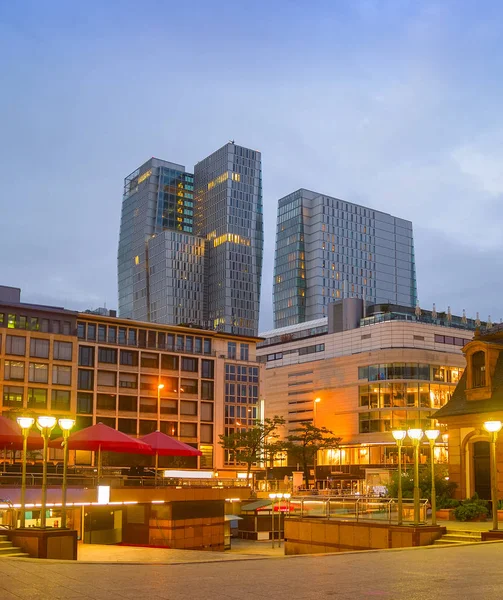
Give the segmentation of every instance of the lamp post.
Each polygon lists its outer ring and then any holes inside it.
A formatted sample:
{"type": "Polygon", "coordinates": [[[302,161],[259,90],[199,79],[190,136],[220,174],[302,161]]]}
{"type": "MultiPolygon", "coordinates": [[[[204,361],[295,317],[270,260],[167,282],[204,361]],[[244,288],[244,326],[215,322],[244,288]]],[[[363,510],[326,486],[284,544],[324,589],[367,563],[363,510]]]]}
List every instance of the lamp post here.
{"type": "Polygon", "coordinates": [[[491,493],[492,511],[493,525],[492,530],[498,530],[498,516],[497,512],[498,508],[498,488],[496,446],[496,442],[498,434],[502,427],[502,422],[494,420],[492,421],[486,421],[484,424],[484,428],[490,435],[490,445],[491,467],[491,493]]]}
{"type": "Polygon", "coordinates": [[[27,449],[27,441],[30,430],[34,423],[34,419],[30,417],[18,417],[17,421],[22,430],[23,439],[22,462],[22,471],[21,494],[21,513],[20,524],[21,528],[25,528],[25,519],[26,475],[27,449]]]}
{"type": "MultiPolygon", "coordinates": [[[[159,383],[157,387],[157,430],[160,431],[160,423],[161,415],[160,402],[160,398],[161,390],[165,387],[163,383],[159,383]]],[[[158,465],[158,452],[156,452],[155,457],[155,468],[154,483],[154,487],[157,487],[158,465]]]]}
{"type": "Polygon", "coordinates": [[[271,493],[270,492],[269,497],[271,501],[271,530],[272,548],[276,547],[275,546],[275,533],[274,526],[275,528],[274,511],[274,502],[276,498],[277,494],[275,493],[271,493]]]}
{"type": "Polygon", "coordinates": [[[61,418],[58,422],[63,434],[64,463],[63,470],[62,495],[62,511],[61,526],[66,529],[66,516],[67,494],[67,478],[68,456],[69,451],[68,446],[68,439],[71,430],[75,424],[75,420],[68,418],[61,418]]]}
{"type": "Polygon", "coordinates": [[[39,416],[36,423],[38,428],[41,432],[43,439],[43,468],[42,491],[41,516],[40,521],[40,528],[46,528],[46,516],[47,494],[47,473],[48,451],[48,441],[51,433],[56,423],[56,418],[51,416],[39,416]]]}
{"type": "Polygon", "coordinates": [[[396,442],[398,450],[398,525],[403,525],[403,507],[402,484],[402,471],[401,450],[403,441],[406,435],[406,430],[393,430],[392,434],[396,442]]]}
{"type": "Polygon", "coordinates": [[[422,429],[417,428],[407,430],[414,447],[414,492],[413,496],[414,504],[414,520],[413,524],[416,526],[419,525],[420,519],[420,503],[419,480],[419,444],[424,434],[422,429]]]}
{"type": "MultiPolygon", "coordinates": [[[[315,449],[313,457],[313,470],[314,476],[313,474],[314,479],[313,488],[316,489],[316,478],[317,456],[317,450],[315,449]]],[[[313,427],[317,427],[316,426],[317,404],[321,402],[321,400],[318,396],[314,401],[313,406],[313,427]]]]}
{"type": "Polygon", "coordinates": [[[430,446],[431,486],[431,505],[432,515],[431,519],[432,523],[432,526],[436,526],[437,523],[436,518],[436,497],[435,474],[435,465],[434,452],[435,444],[436,440],[440,434],[440,431],[437,429],[425,429],[425,434],[429,441],[430,446]]]}

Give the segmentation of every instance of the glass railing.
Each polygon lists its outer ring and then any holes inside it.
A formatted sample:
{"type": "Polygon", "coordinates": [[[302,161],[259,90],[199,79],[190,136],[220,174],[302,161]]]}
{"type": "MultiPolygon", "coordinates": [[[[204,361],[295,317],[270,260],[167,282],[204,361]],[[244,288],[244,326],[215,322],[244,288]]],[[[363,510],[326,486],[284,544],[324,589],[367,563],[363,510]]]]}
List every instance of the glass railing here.
{"type": "MultiPolygon", "coordinates": [[[[366,497],[362,496],[345,496],[325,497],[292,497],[289,501],[289,507],[287,511],[289,517],[297,517],[308,519],[315,518],[360,521],[373,521],[393,524],[398,522],[398,500],[394,498],[366,497]]],[[[403,498],[403,523],[410,524],[414,522],[414,508],[413,499],[403,498]]],[[[421,499],[419,504],[420,514],[420,523],[426,523],[427,499],[421,499]]]]}

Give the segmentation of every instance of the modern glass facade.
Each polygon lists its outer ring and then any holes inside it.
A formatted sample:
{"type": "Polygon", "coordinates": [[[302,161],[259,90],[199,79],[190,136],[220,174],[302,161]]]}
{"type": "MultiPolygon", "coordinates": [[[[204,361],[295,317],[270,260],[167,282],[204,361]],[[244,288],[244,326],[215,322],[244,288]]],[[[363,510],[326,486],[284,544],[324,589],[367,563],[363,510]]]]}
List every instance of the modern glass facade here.
{"type": "Polygon", "coordinates": [[[259,152],[229,143],[196,165],[194,175],[185,171],[183,166],[152,158],[125,179],[118,257],[119,311],[121,317],[167,324],[192,323],[230,333],[256,336],[258,329],[263,243],[261,157],[259,152]]]}
{"type": "Polygon", "coordinates": [[[274,319],[276,328],[288,326],[321,318],[327,315],[327,305],[337,299],[350,296],[364,298],[370,303],[384,303],[415,306],[417,297],[412,223],[387,214],[307,190],[301,189],[279,200],[278,210],[274,280],[274,319]]]}
{"type": "Polygon", "coordinates": [[[208,299],[207,314],[210,324],[218,330],[247,335],[256,335],[258,331],[259,309],[263,252],[263,232],[261,158],[260,153],[237,145],[231,142],[200,162],[195,167],[196,197],[196,213],[195,218],[196,234],[207,239],[206,268],[206,295],[208,299]]]}

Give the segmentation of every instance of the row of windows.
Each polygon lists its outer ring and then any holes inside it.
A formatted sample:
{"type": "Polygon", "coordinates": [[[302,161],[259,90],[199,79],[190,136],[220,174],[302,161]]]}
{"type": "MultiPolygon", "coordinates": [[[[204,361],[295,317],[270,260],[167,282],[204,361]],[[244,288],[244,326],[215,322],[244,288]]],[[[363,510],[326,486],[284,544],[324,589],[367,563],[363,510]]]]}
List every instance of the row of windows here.
{"type": "MultiPolygon", "coordinates": [[[[6,335],[6,340],[5,353],[11,355],[22,356],[26,356],[26,344],[27,338],[23,336],[6,335]]],[[[30,340],[30,357],[44,358],[48,359],[50,354],[50,340],[46,339],[32,338],[30,340]]],[[[54,341],[52,358],[56,360],[61,360],[72,361],[73,342],[68,342],[54,341]]]]}
{"type": "Polygon", "coordinates": [[[429,416],[433,413],[430,411],[421,411],[415,410],[379,411],[359,413],[359,433],[370,433],[389,432],[396,428],[405,429],[420,427],[425,427],[429,422],[429,416]]]}
{"type": "Polygon", "coordinates": [[[250,367],[239,365],[225,364],[226,381],[234,381],[243,382],[258,383],[258,367],[250,367]]]}
{"type": "Polygon", "coordinates": [[[155,349],[200,354],[212,354],[212,342],[211,338],[205,338],[187,335],[178,335],[150,330],[114,326],[101,324],[97,326],[93,323],[78,322],[77,329],[77,335],[79,339],[91,341],[106,342],[113,344],[136,346],[155,349]]]}
{"type": "Polygon", "coordinates": [[[72,335],[72,323],[69,321],[52,320],[44,318],[34,317],[12,313],[0,313],[0,326],[3,325],[10,329],[20,329],[32,331],[41,331],[47,333],[51,332],[55,334],[72,335]]]}
{"type": "Polygon", "coordinates": [[[434,381],[450,383],[457,383],[463,373],[464,369],[459,367],[454,367],[412,363],[385,363],[359,367],[358,370],[358,379],[363,380],[374,381],[398,379],[414,379],[428,381],[434,381]]]}
{"type": "Polygon", "coordinates": [[[359,406],[371,408],[410,407],[433,408],[438,409],[445,405],[450,399],[455,387],[452,385],[408,382],[406,383],[382,383],[363,386],[359,386],[359,406]]]}
{"type": "MultiPolygon", "coordinates": [[[[3,391],[3,406],[17,409],[28,408],[38,410],[48,408],[48,390],[45,388],[28,388],[27,391],[26,403],[25,405],[24,390],[22,387],[12,386],[4,386],[3,391]]],[[[53,389],[51,393],[51,410],[56,411],[69,411],[71,398],[69,390],[55,390],[53,389]]]]}
{"type": "Polygon", "coordinates": [[[322,352],[325,350],[325,344],[315,344],[317,345],[312,345],[295,349],[285,351],[266,355],[258,358],[258,362],[269,362],[282,359],[284,355],[293,354],[299,354],[299,356],[302,356],[315,353],[322,352]]]}
{"type": "MultiPolygon", "coordinates": [[[[118,350],[114,348],[98,347],[97,352],[98,363],[117,365],[118,357],[121,365],[136,366],[140,365],[142,368],[159,369],[159,365],[164,370],[178,370],[195,373],[199,373],[199,361],[201,364],[201,377],[214,379],[214,360],[205,359],[165,354],[158,354],[143,352],[134,351],[128,350],[118,350]]],[[[95,348],[91,346],[79,346],[79,366],[93,367],[95,364],[95,348]]]]}
{"type": "Polygon", "coordinates": [[[459,347],[462,347],[467,344],[472,340],[469,339],[435,334],[434,339],[435,343],[441,343],[455,345],[459,347]]]}
{"type": "MultiPolygon", "coordinates": [[[[4,380],[25,382],[25,363],[21,361],[4,360],[4,380]]],[[[46,363],[38,363],[30,362],[28,365],[28,382],[48,383],[49,373],[49,365],[46,363]]],[[[71,385],[72,367],[64,365],[52,365],[52,383],[59,385],[71,385]]]]}
{"type": "MultiPolygon", "coordinates": [[[[240,360],[245,361],[249,361],[249,344],[243,343],[239,344],[240,350],[240,360]]],[[[228,359],[237,359],[237,346],[236,342],[228,342],[228,359]]]]}

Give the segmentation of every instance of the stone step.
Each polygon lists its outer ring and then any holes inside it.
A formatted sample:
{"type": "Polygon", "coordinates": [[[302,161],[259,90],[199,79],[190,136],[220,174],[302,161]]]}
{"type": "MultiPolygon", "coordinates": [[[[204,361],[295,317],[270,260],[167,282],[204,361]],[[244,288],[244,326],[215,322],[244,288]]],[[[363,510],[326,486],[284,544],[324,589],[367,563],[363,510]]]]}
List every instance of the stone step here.
{"type": "Polygon", "coordinates": [[[441,539],[447,540],[458,541],[468,543],[474,543],[481,542],[481,538],[480,533],[478,536],[453,533],[451,534],[445,534],[441,539]]]}
{"type": "Polygon", "coordinates": [[[459,535],[457,534],[463,535],[479,537],[481,536],[481,531],[467,530],[455,529],[451,529],[447,528],[446,530],[446,534],[454,534],[459,535]]]}
{"type": "Polygon", "coordinates": [[[0,541],[4,541],[8,540],[8,536],[3,534],[1,534],[0,537],[0,541]]]}
{"type": "Polygon", "coordinates": [[[5,546],[0,548],[0,556],[8,555],[9,554],[16,553],[21,551],[21,549],[10,544],[9,546],[5,546]]]}
{"type": "Polygon", "coordinates": [[[29,554],[21,552],[22,551],[16,552],[15,550],[20,550],[18,549],[15,548],[11,549],[15,551],[9,554],[2,554],[0,555],[0,559],[5,558],[30,558],[29,554]]]}
{"type": "Polygon", "coordinates": [[[442,538],[435,540],[432,545],[452,546],[456,546],[462,544],[463,544],[463,542],[454,540],[446,540],[442,538]]]}

